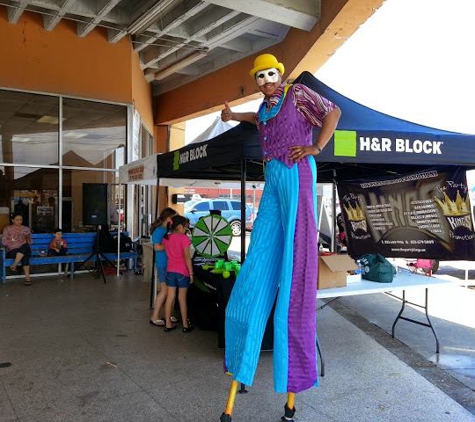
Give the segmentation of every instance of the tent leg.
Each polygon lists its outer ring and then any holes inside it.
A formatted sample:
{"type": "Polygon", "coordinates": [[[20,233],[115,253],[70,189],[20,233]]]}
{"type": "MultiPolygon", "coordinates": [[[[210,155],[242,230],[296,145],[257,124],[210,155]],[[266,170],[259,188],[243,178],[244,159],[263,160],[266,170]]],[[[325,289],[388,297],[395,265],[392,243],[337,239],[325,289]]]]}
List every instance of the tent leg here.
{"type": "Polygon", "coordinates": [[[333,171],[332,192],[332,204],[333,226],[333,232],[332,237],[331,252],[336,252],[337,248],[337,238],[336,240],[337,232],[336,211],[337,192],[336,177],[336,170],[333,171]]]}
{"type": "Polygon", "coordinates": [[[116,269],[117,269],[116,274],[117,277],[121,276],[120,275],[120,249],[121,229],[120,219],[121,201],[121,194],[120,196],[121,190],[121,186],[123,186],[119,183],[118,187],[119,191],[119,204],[118,219],[118,223],[117,250],[117,257],[118,257],[116,269]]]}
{"type": "Polygon", "coordinates": [[[244,263],[246,252],[246,172],[247,168],[245,159],[242,159],[241,162],[241,264],[244,263]]]}
{"type": "MultiPolygon", "coordinates": [[[[155,276],[155,252],[153,249],[152,254],[152,273],[151,278],[150,305],[150,309],[153,309],[154,307],[155,302],[158,288],[157,287],[155,281],[156,277],[155,276]]],[[[158,217],[159,213],[159,180],[157,183],[156,199],[155,214],[155,221],[158,217]]]]}

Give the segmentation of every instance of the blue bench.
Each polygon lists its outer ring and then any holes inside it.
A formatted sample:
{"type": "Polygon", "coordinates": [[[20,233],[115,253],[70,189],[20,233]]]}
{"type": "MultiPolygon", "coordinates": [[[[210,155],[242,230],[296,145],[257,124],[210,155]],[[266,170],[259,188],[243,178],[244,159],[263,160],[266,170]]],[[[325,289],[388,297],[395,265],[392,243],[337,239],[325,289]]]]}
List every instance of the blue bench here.
{"type": "MultiPolygon", "coordinates": [[[[67,255],[61,256],[47,256],[49,245],[54,236],[49,233],[32,233],[32,243],[31,247],[32,253],[30,260],[30,265],[34,266],[38,265],[57,264],[68,264],[69,274],[72,276],[74,272],[74,264],[84,262],[95,250],[97,232],[85,232],[83,233],[63,233],[63,237],[66,241],[68,245],[67,255]]],[[[116,252],[102,253],[111,261],[125,259],[131,260],[133,269],[136,269],[137,253],[133,251],[128,252],[120,252],[119,258],[116,252]]],[[[6,268],[10,267],[14,262],[14,258],[6,258],[6,251],[2,248],[0,251],[1,267],[1,277],[2,283],[6,283],[6,268]]]]}

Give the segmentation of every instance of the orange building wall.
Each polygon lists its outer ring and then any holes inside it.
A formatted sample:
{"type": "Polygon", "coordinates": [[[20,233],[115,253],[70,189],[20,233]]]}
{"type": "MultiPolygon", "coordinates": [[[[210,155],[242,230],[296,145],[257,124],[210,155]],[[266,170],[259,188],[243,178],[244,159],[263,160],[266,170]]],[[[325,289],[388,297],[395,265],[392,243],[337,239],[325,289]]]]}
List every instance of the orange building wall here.
{"type": "Polygon", "coordinates": [[[153,127],[155,128],[154,129],[155,151],[161,153],[167,152],[168,150],[170,131],[170,127],[166,125],[157,125],[153,127]]]}
{"type": "Polygon", "coordinates": [[[82,39],[76,35],[76,24],[70,21],[62,20],[53,31],[45,31],[41,14],[24,12],[17,24],[10,24],[7,19],[7,9],[0,6],[0,69],[0,87],[59,94],[123,103],[132,103],[132,74],[130,42],[125,38],[114,44],[108,42],[105,29],[97,28],[82,39]]]}

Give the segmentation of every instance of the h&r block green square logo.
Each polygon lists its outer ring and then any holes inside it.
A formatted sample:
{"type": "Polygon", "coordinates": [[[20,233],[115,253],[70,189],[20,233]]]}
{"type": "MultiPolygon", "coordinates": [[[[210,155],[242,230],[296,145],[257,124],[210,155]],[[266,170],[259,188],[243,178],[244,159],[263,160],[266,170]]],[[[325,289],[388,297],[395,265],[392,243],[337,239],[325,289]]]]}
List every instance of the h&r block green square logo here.
{"type": "Polygon", "coordinates": [[[179,168],[179,153],[177,150],[174,154],[173,161],[173,170],[178,170],[179,168]]]}
{"type": "Polygon", "coordinates": [[[357,147],[357,135],[356,131],[336,130],[334,134],[334,156],[351,157],[356,157],[357,147]]]}

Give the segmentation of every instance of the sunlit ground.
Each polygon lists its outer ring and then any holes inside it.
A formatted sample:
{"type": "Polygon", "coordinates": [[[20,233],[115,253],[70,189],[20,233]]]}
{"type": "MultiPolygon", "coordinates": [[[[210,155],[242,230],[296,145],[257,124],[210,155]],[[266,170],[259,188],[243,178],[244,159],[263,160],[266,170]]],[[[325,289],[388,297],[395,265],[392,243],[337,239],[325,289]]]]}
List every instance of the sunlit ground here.
{"type": "MultiPolygon", "coordinates": [[[[452,286],[436,286],[429,289],[429,306],[428,310],[430,317],[438,318],[471,328],[475,328],[475,290],[457,285],[452,286]]],[[[424,300],[425,290],[423,289],[406,290],[406,299],[415,303],[423,304],[424,300]]],[[[460,284],[460,279],[447,275],[437,275],[436,273],[435,277],[453,280],[455,284],[460,284]]],[[[409,305],[422,314],[423,310],[409,305]]]]}
{"type": "MultiPolygon", "coordinates": [[[[440,318],[466,327],[475,328],[475,262],[469,261],[441,261],[438,272],[432,276],[439,278],[454,281],[454,286],[435,286],[429,289],[429,314],[431,317],[440,318]],[[466,271],[468,271],[469,283],[472,287],[469,288],[463,287],[466,271]]],[[[423,304],[424,301],[425,289],[406,290],[406,298],[413,302],[423,304]]],[[[228,252],[231,259],[240,257],[240,245],[241,241],[240,237],[234,237],[228,252]]],[[[391,261],[399,266],[402,271],[408,271],[405,259],[399,258],[391,261]]],[[[248,232],[245,240],[248,247],[250,237],[248,232]]],[[[417,311],[423,313],[423,310],[412,306],[417,311]]]]}

